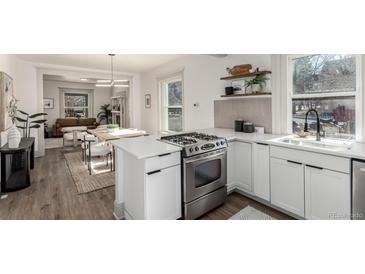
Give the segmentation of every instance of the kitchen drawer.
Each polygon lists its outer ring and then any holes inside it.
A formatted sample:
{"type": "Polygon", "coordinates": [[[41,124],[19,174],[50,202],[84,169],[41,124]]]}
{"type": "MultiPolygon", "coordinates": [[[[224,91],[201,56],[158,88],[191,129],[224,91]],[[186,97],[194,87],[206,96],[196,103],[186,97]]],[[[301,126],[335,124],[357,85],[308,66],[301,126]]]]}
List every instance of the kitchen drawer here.
{"type": "Polygon", "coordinates": [[[162,169],[176,165],[180,165],[181,161],[180,154],[180,152],[174,152],[176,153],[172,153],[162,154],[158,156],[146,159],[145,160],[145,172],[149,172],[162,169]]]}
{"type": "Polygon", "coordinates": [[[289,160],[301,163],[308,165],[346,173],[350,174],[350,159],[336,156],[328,155],[320,153],[315,153],[297,149],[290,149],[272,145],[270,148],[270,156],[281,159],[289,160]]]}

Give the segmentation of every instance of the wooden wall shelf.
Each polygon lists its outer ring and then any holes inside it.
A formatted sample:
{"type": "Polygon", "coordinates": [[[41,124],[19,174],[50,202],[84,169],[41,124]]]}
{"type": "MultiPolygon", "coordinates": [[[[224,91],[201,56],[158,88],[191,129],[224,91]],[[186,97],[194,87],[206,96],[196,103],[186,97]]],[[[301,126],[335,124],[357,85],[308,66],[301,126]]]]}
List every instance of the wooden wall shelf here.
{"type": "Polygon", "coordinates": [[[273,94],[270,92],[263,92],[259,93],[245,94],[238,94],[226,95],[222,95],[220,96],[226,98],[243,97],[261,97],[266,96],[264,97],[269,97],[273,94]]]}
{"type": "Polygon", "coordinates": [[[219,79],[224,80],[228,80],[244,78],[253,77],[258,75],[262,75],[271,74],[271,71],[268,71],[266,70],[264,71],[255,72],[251,73],[238,75],[222,77],[219,79]]]}

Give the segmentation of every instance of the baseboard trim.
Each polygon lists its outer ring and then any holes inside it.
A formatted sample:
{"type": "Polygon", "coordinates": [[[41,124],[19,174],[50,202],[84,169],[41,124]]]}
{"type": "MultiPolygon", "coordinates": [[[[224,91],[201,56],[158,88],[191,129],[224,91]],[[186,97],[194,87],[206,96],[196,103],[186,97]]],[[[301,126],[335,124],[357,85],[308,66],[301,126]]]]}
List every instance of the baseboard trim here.
{"type": "Polygon", "coordinates": [[[115,200],[114,202],[114,210],[113,214],[116,219],[119,220],[125,219],[124,208],[125,210],[124,203],[117,203],[115,200]]]}

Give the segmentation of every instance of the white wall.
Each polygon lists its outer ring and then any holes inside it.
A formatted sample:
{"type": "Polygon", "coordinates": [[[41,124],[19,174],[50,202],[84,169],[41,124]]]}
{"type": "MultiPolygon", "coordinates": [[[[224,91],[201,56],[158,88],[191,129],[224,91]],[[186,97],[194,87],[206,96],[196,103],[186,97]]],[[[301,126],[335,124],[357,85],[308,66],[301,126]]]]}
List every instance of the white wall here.
{"type": "Polygon", "coordinates": [[[86,89],[93,90],[93,100],[92,113],[90,113],[90,117],[95,117],[100,110],[101,105],[110,103],[110,99],[112,95],[111,88],[103,87],[95,87],[95,84],[81,83],[65,82],[59,81],[43,80],[43,98],[50,98],[54,99],[54,109],[46,109],[44,110],[48,115],[45,117],[48,121],[47,122],[50,126],[54,124],[57,118],[63,117],[63,115],[60,111],[60,92],[59,88],[63,88],[86,89]]]}
{"type": "Polygon", "coordinates": [[[184,125],[186,131],[197,129],[214,127],[214,100],[221,99],[219,95],[224,94],[224,87],[231,82],[220,80],[220,77],[227,75],[226,68],[236,65],[249,63],[252,64],[253,68],[260,67],[260,69],[270,69],[271,60],[270,55],[229,55],[224,58],[219,58],[206,55],[186,55],[186,56],[142,74],[141,77],[141,92],[140,96],[141,120],[141,128],[155,134],[158,130],[158,104],[157,100],[158,96],[158,79],[183,70],[184,78],[184,125]],[[145,94],[151,94],[151,108],[147,110],[144,106],[144,98],[145,94]],[[198,103],[199,107],[194,107],[194,103],[198,103]]]}
{"type": "MultiPolygon", "coordinates": [[[[28,113],[35,113],[37,110],[37,89],[36,68],[31,64],[20,59],[13,55],[0,55],[0,71],[5,72],[13,78],[14,92],[15,97],[20,100],[18,104],[18,108],[28,113]]],[[[38,152],[38,142],[39,138],[38,135],[39,131],[33,130],[31,135],[36,138],[35,147],[35,151],[38,152]]]]}

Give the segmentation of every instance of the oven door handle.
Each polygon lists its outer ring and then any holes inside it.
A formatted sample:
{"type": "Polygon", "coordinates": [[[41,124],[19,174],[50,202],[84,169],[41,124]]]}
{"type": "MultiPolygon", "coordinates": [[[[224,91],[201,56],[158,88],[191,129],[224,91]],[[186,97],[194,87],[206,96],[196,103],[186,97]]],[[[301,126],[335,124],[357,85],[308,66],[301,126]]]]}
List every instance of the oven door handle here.
{"type": "Polygon", "coordinates": [[[200,157],[187,160],[186,160],[183,162],[187,164],[191,163],[196,162],[200,160],[207,160],[213,158],[220,158],[220,157],[225,155],[226,153],[226,151],[218,153],[211,155],[207,156],[203,156],[199,155],[200,157]]]}

